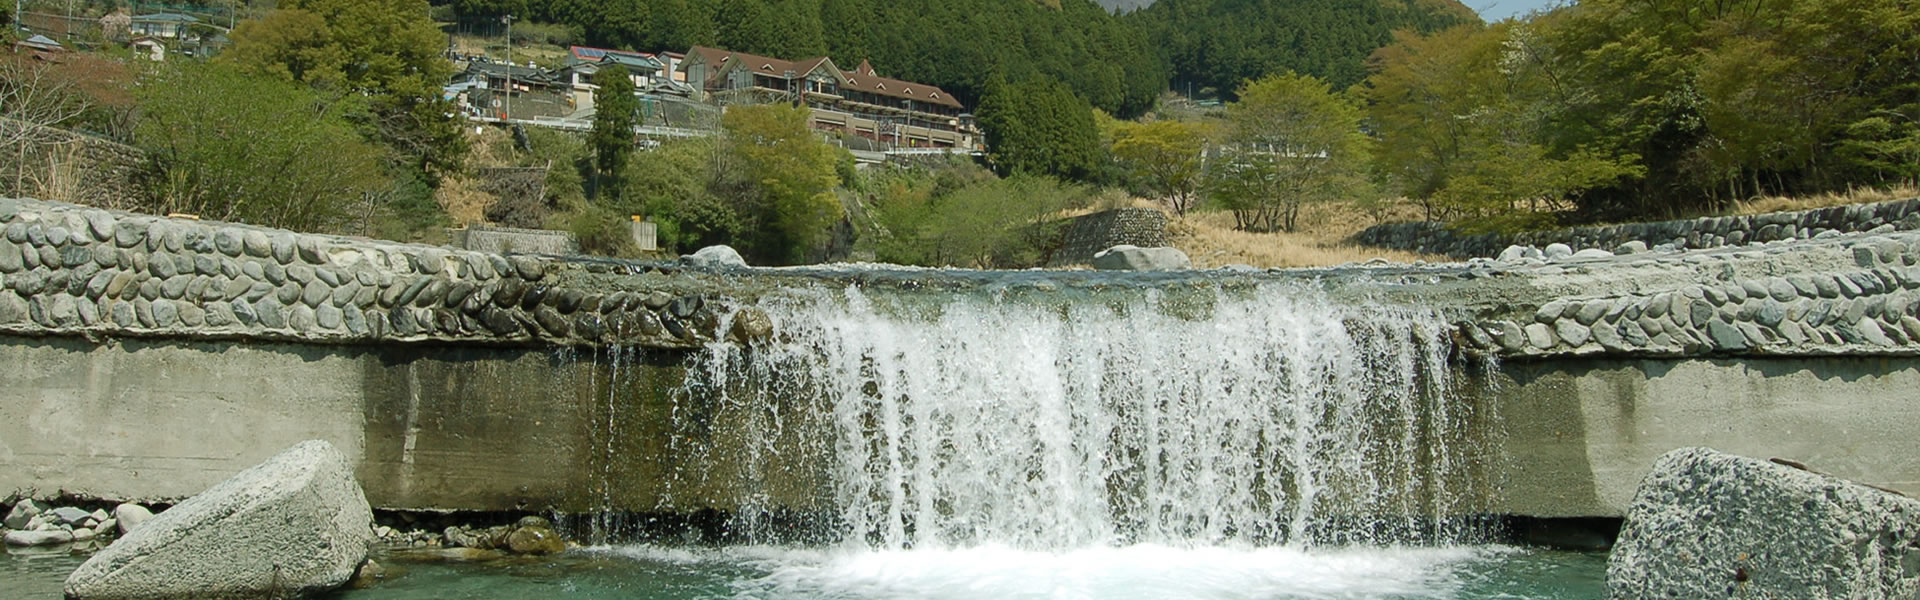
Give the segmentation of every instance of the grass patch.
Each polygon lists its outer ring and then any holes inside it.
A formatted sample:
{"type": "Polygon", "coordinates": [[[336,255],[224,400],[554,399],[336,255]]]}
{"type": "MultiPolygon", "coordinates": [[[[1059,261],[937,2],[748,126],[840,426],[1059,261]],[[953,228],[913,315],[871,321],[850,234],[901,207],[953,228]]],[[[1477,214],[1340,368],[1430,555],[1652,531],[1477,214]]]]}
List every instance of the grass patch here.
{"type": "Polygon", "coordinates": [[[1768,196],[1737,202],[1727,214],[1734,215],[1748,215],[1778,212],[1788,212],[1847,205],[1875,203],[1910,199],[1920,197],[1920,187],[1908,186],[1897,186],[1889,188],[1854,188],[1841,192],[1802,196],[1768,196]]]}
{"type": "MultiPolygon", "coordinates": [[[[1294,232],[1255,233],[1234,229],[1232,214],[1224,211],[1194,212],[1182,217],[1171,217],[1169,223],[1169,243],[1188,254],[1196,268],[1213,268],[1234,264],[1243,264],[1263,268],[1287,268],[1328,266],[1379,259],[1405,263],[1422,260],[1430,262],[1448,261],[1447,257],[1363,246],[1350,242],[1353,235],[1376,223],[1418,219],[1418,207],[1406,202],[1393,202],[1379,206],[1362,207],[1346,203],[1334,203],[1311,205],[1303,208],[1300,231],[1294,232]]],[[[1138,206],[1153,206],[1141,200],[1138,206]]]]}

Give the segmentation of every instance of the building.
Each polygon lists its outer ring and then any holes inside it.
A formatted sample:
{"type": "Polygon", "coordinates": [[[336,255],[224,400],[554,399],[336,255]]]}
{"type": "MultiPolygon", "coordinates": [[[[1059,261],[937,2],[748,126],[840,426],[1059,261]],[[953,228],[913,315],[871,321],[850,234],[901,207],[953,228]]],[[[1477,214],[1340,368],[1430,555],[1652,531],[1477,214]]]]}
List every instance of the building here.
{"type": "Polygon", "coordinates": [[[842,70],[828,57],[791,61],[704,47],[693,47],[677,68],[701,99],[723,106],[780,102],[803,103],[811,108],[813,127],[874,140],[897,147],[978,149],[979,131],[972,117],[958,100],[936,86],[879,76],[867,60],[851,70],[842,70]]]}
{"type": "Polygon", "coordinates": [[[178,13],[155,13],[151,14],[132,16],[129,26],[130,36],[150,36],[160,38],[173,39],[185,37],[191,26],[199,23],[198,19],[192,16],[178,13]]]}
{"type": "Polygon", "coordinates": [[[34,35],[24,40],[15,41],[14,48],[16,53],[23,51],[42,53],[62,52],[67,49],[58,42],[43,35],[34,35]]]}

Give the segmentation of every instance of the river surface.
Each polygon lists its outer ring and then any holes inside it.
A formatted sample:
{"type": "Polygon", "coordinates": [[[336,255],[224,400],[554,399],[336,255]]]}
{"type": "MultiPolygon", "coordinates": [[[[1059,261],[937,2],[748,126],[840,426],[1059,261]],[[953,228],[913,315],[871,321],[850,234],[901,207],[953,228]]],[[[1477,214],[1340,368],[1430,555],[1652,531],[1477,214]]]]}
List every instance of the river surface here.
{"type": "MultiPolygon", "coordinates": [[[[1487,599],[1585,600],[1604,598],[1605,555],[1493,546],[1426,548],[1286,549],[1174,548],[1148,545],[1043,553],[990,547],[940,551],[849,551],[745,546],[702,550],[635,545],[579,549],[554,558],[470,562],[418,561],[385,552],[376,555],[393,573],[378,586],[336,594],[340,599],[377,600],[460,598],[493,599],[930,599],[1259,599],[1286,600],[1487,599]]],[[[59,598],[62,581],[85,557],[68,553],[18,554],[0,554],[0,596],[22,600],[59,598]]]]}

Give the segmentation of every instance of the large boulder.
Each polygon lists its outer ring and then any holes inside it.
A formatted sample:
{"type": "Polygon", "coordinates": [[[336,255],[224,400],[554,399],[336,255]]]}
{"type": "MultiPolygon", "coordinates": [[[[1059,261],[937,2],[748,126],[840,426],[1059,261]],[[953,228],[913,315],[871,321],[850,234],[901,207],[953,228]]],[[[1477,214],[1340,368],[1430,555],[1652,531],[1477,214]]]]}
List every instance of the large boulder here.
{"type": "Polygon", "coordinates": [[[692,266],[715,268],[744,268],[748,266],[746,262],[736,250],[726,245],[716,245],[703,248],[689,255],[680,258],[683,263],[692,266]]]}
{"type": "Polygon", "coordinates": [[[65,592],[69,599],[278,597],[319,593],[347,583],[364,560],[374,539],[370,508],[346,458],[327,441],[308,441],[297,445],[155,516],[82,564],[66,581],[65,592]]]}
{"type": "Polygon", "coordinates": [[[1114,246],[1094,254],[1091,265],[1098,270],[1135,271],[1163,271],[1191,269],[1191,262],[1188,256],[1177,248],[1165,247],[1143,248],[1125,244],[1114,246]]]}
{"type": "Polygon", "coordinates": [[[1683,448],[1662,456],[1638,489],[1609,562],[1607,581],[1610,598],[1787,598],[1920,599],[1920,500],[1777,463],[1735,456],[1704,448],[1683,448]]]}

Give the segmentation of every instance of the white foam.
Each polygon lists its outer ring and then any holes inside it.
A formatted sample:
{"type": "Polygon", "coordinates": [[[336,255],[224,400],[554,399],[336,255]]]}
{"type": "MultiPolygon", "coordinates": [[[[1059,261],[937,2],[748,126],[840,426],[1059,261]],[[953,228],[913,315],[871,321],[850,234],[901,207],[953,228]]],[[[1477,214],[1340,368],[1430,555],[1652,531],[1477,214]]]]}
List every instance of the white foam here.
{"type": "Polygon", "coordinates": [[[961,600],[966,599],[1231,599],[1248,598],[1291,599],[1447,598],[1460,585],[1454,567],[1502,550],[1482,547],[1317,549],[1208,547],[1185,549],[1153,544],[1113,548],[1089,548],[1057,552],[1030,551],[990,546],[947,550],[859,551],[833,552],[815,550],[779,551],[764,548],[742,552],[760,555],[757,566],[769,572],[763,579],[741,582],[739,598],[808,598],[961,600]]]}

